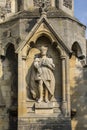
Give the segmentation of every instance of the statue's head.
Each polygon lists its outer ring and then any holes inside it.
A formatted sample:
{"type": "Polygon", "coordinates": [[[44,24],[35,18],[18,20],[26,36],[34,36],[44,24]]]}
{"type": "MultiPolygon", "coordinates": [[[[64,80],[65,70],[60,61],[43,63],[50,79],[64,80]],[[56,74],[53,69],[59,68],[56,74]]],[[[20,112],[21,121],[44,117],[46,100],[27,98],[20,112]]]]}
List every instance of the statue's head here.
{"type": "Polygon", "coordinates": [[[40,51],[42,56],[46,55],[48,50],[48,47],[46,46],[41,46],[40,51]]]}

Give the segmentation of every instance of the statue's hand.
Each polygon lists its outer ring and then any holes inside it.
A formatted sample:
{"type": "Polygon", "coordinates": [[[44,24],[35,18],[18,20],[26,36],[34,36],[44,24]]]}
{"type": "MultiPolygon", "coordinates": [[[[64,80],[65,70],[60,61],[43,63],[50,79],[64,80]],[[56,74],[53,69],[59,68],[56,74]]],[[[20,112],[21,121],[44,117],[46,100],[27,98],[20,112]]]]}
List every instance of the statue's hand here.
{"type": "Polygon", "coordinates": [[[38,70],[39,66],[37,63],[36,63],[34,64],[35,68],[37,68],[38,70]]]}
{"type": "Polygon", "coordinates": [[[37,70],[40,66],[40,62],[39,58],[36,58],[34,62],[34,66],[37,70]]]}
{"type": "Polygon", "coordinates": [[[33,91],[31,91],[33,99],[36,99],[36,93],[33,91]]]}
{"type": "Polygon", "coordinates": [[[43,65],[47,65],[48,64],[46,60],[43,60],[41,64],[43,65]]]}

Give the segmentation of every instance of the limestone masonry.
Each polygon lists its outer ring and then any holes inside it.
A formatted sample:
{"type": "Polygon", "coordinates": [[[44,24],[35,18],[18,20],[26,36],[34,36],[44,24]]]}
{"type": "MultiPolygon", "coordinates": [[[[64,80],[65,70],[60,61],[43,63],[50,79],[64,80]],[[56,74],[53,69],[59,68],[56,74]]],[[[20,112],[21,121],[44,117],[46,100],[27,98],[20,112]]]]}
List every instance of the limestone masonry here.
{"type": "Polygon", "coordinates": [[[86,26],[79,22],[77,18],[74,17],[74,0],[0,0],[0,130],[87,130],[87,44],[85,34],[86,26]]]}

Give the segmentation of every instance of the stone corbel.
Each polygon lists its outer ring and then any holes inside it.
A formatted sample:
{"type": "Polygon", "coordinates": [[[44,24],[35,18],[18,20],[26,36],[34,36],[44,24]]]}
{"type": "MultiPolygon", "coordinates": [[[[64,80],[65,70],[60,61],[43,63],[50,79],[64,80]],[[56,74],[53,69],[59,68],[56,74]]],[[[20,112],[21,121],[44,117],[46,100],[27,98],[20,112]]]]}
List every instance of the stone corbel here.
{"type": "Polygon", "coordinates": [[[23,55],[22,56],[22,60],[26,60],[27,56],[23,55]]]}
{"type": "Polygon", "coordinates": [[[81,54],[77,56],[76,56],[74,52],[72,51],[70,55],[70,59],[72,56],[73,55],[75,55],[78,59],[80,62],[82,66],[82,67],[86,66],[86,59],[85,55],[81,54]]]}
{"type": "Polygon", "coordinates": [[[31,49],[34,48],[35,48],[35,43],[36,42],[32,41],[31,42],[27,44],[26,49],[26,59],[27,57],[28,56],[31,49]]]}
{"type": "Polygon", "coordinates": [[[82,67],[86,66],[86,59],[82,59],[84,60],[80,60],[82,67]]]}
{"type": "Polygon", "coordinates": [[[22,60],[26,60],[27,56],[26,52],[23,51],[22,54],[22,60]]]}
{"type": "Polygon", "coordinates": [[[83,67],[86,66],[86,59],[84,55],[79,55],[81,56],[78,56],[79,61],[80,59],[81,64],[83,67]]]}
{"type": "Polygon", "coordinates": [[[60,51],[61,57],[65,54],[62,53],[64,53],[62,49],[58,44],[58,43],[55,42],[56,49],[60,51]]]}
{"type": "Polygon", "coordinates": [[[1,47],[0,52],[0,58],[3,59],[4,59],[6,55],[6,51],[5,48],[1,47]]]}
{"type": "Polygon", "coordinates": [[[23,48],[22,56],[22,60],[26,60],[27,59],[28,51],[30,50],[30,46],[27,44],[28,45],[23,48]]]}

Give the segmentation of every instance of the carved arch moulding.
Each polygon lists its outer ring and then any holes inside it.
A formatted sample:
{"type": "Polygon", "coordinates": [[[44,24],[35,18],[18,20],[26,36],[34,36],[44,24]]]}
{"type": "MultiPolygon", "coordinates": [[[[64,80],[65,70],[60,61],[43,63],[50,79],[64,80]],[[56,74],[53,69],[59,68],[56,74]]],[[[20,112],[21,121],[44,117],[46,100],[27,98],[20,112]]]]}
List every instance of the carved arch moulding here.
{"type": "Polygon", "coordinates": [[[53,35],[54,34],[52,34],[47,31],[43,31],[45,30],[38,32],[33,35],[31,39],[30,38],[28,42],[27,40],[27,43],[24,47],[22,51],[22,57],[25,57],[25,60],[30,50],[35,47],[36,43],[38,38],[43,36],[49,39],[51,44],[51,45],[55,46],[58,51],[60,51],[61,56],[66,55],[66,53],[62,46],[61,46],[59,42],[53,35]]]}
{"type": "MultiPolygon", "coordinates": [[[[48,52],[50,54],[48,54],[54,61],[56,68],[56,72],[55,72],[58,78],[59,76],[60,78],[59,83],[57,83],[57,79],[58,80],[56,77],[56,88],[55,94],[54,97],[55,95],[55,100],[57,100],[57,105],[58,103],[59,105],[58,100],[63,102],[63,107],[61,109],[63,108],[65,112],[62,112],[65,114],[67,110],[65,109],[67,109],[67,105],[65,105],[67,101],[66,102],[67,96],[66,98],[67,93],[66,95],[67,90],[66,89],[68,88],[65,88],[65,84],[66,83],[62,84],[62,80],[66,80],[66,79],[62,79],[61,74],[61,72],[63,76],[64,74],[63,78],[67,77],[65,75],[66,67],[65,69],[66,63],[66,61],[68,56],[64,49],[63,48],[60,44],[58,40],[56,40],[56,38],[52,35],[54,34],[49,33],[46,31],[43,31],[39,32],[35,34],[27,41],[27,43],[21,51],[22,56],[23,64],[25,64],[26,68],[25,70],[26,70],[23,75],[25,75],[26,83],[25,82],[26,86],[26,91],[27,95],[26,98],[28,102],[32,102],[30,101],[34,98],[32,98],[30,93],[29,92],[29,79],[30,73],[32,66],[32,64],[34,60],[35,54],[36,56],[39,52],[40,54],[39,47],[44,46],[44,42],[45,44],[47,41],[46,47],[47,45],[49,49],[48,52]],[[60,70],[59,74],[58,71],[58,70],[60,70]],[[61,69],[64,69],[64,71],[62,70],[61,69]],[[58,85],[59,88],[57,88],[58,85]],[[63,91],[62,89],[63,86],[63,91]],[[63,72],[64,72],[63,74],[62,72],[63,72]],[[63,98],[62,96],[63,94],[63,98]],[[62,68],[61,67],[62,65],[62,68]]],[[[35,101],[34,99],[33,101],[35,101]]],[[[58,108],[59,110],[59,107],[58,108]]]]}
{"type": "Polygon", "coordinates": [[[73,55],[77,58],[78,58],[81,63],[84,68],[86,64],[86,58],[85,53],[87,52],[83,49],[85,48],[82,48],[82,44],[78,43],[80,42],[75,41],[72,45],[71,50],[72,50],[71,57],[71,59],[73,55]]]}
{"type": "Polygon", "coordinates": [[[16,43],[15,45],[16,41],[14,40],[9,40],[4,44],[5,45],[1,44],[1,50],[0,55],[2,56],[6,56],[6,52],[10,44],[11,45],[12,44],[13,45],[15,50],[16,50],[16,45],[15,47],[16,43]]]}

